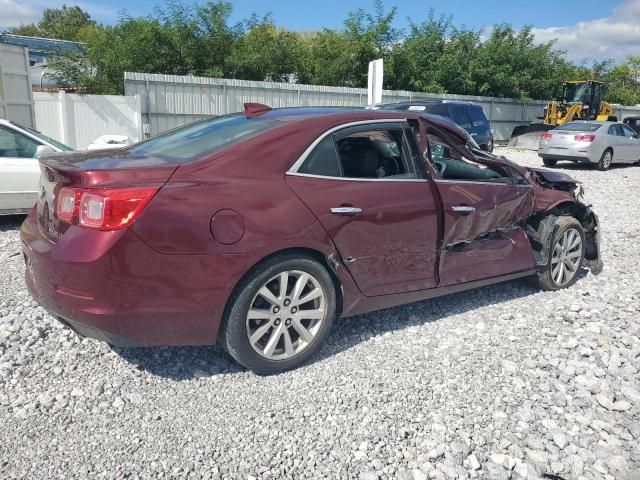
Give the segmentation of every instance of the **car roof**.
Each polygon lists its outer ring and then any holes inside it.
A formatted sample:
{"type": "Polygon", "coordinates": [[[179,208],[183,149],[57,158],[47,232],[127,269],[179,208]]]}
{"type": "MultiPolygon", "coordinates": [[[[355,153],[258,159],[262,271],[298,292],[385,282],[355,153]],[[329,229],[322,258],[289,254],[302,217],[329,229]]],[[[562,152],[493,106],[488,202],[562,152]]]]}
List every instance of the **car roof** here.
{"type": "Polygon", "coordinates": [[[433,123],[450,128],[457,126],[448,119],[440,116],[417,111],[401,111],[389,109],[371,109],[352,107],[288,107],[286,108],[278,108],[270,110],[258,115],[260,118],[271,119],[287,122],[294,122],[305,121],[315,119],[324,119],[338,123],[345,123],[353,121],[379,120],[384,119],[394,120],[417,119],[421,117],[433,123]]]}
{"type": "Polygon", "coordinates": [[[304,130],[315,129],[325,130],[349,123],[386,120],[395,121],[423,119],[429,123],[446,131],[466,141],[466,132],[449,119],[419,111],[405,111],[386,109],[377,110],[353,107],[288,107],[265,110],[253,116],[260,118],[277,120],[294,127],[298,126],[304,130]]]}

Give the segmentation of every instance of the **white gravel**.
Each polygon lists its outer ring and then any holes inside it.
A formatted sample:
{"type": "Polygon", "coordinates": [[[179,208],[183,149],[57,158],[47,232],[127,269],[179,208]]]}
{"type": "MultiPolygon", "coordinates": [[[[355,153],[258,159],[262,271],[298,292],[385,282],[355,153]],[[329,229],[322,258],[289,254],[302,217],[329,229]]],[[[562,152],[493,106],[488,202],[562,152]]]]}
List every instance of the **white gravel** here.
{"type": "MultiPolygon", "coordinates": [[[[338,321],[316,361],[293,372],[265,378],[241,370],[217,348],[182,348],[114,351],[101,342],[80,339],[52,319],[30,299],[24,285],[18,233],[19,218],[0,220],[0,478],[265,478],[532,479],[549,472],[567,479],[640,479],[640,166],[621,167],[605,172],[560,163],[559,168],[584,182],[587,201],[592,203],[602,222],[604,270],[600,275],[587,274],[572,288],[559,292],[539,292],[526,282],[518,281],[338,321]]],[[[502,151],[526,165],[541,165],[534,152],[502,151]]]]}

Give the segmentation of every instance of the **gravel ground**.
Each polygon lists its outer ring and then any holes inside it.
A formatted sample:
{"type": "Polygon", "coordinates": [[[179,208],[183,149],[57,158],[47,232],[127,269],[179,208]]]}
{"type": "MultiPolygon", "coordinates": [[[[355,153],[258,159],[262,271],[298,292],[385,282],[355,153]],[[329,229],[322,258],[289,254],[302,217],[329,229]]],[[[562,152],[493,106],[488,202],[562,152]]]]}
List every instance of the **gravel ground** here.
{"type": "MultiPolygon", "coordinates": [[[[24,285],[18,235],[20,218],[0,219],[0,478],[263,478],[534,479],[547,472],[568,479],[640,479],[640,239],[639,167],[623,167],[604,172],[562,164],[558,167],[584,182],[587,201],[593,203],[603,226],[604,271],[596,276],[586,272],[574,287],[557,293],[540,292],[526,282],[518,281],[338,321],[327,343],[313,363],[292,372],[263,378],[240,369],[218,348],[179,348],[144,350],[113,350],[99,341],[82,340],[58,324],[30,299],[24,285]]],[[[541,165],[534,152],[501,151],[526,165],[541,165]]]]}

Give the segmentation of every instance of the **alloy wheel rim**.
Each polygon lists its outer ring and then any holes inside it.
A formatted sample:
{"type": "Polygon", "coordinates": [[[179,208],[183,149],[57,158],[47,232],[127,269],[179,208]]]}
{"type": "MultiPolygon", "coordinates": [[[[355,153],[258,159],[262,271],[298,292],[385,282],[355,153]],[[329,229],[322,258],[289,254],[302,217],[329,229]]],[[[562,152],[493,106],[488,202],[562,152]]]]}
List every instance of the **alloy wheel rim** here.
{"type": "Polygon", "coordinates": [[[612,156],[610,152],[607,152],[605,155],[603,163],[603,165],[606,169],[607,168],[610,166],[612,158],[612,156]]]}
{"type": "Polygon", "coordinates": [[[563,286],[569,283],[576,275],[580,265],[582,254],[582,239],[579,232],[574,228],[569,228],[559,237],[554,245],[551,262],[551,272],[553,281],[559,286],[563,286]]]}
{"type": "Polygon", "coordinates": [[[251,347],[260,355],[270,360],[287,360],[301,353],[314,341],[326,317],[326,296],[318,280],[312,274],[294,269],[276,274],[262,285],[252,300],[246,316],[246,331],[251,347]]]}

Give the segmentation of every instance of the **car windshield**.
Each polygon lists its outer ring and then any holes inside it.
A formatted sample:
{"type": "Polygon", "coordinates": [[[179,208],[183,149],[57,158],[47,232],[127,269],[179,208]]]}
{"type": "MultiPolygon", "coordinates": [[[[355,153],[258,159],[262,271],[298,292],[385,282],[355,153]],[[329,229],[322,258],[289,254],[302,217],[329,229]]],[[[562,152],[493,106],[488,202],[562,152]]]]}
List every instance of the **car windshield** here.
{"type": "Polygon", "coordinates": [[[38,131],[33,129],[29,127],[24,126],[14,122],[10,122],[10,123],[36,137],[56,147],[62,151],[72,151],[74,150],[70,147],[47,136],[38,131]]]}
{"type": "Polygon", "coordinates": [[[554,130],[565,131],[571,131],[590,132],[594,132],[600,128],[603,124],[594,123],[570,122],[570,123],[565,124],[558,127],[554,130]]]}
{"type": "Polygon", "coordinates": [[[154,156],[170,158],[180,162],[184,162],[198,158],[281,125],[281,121],[271,119],[249,118],[242,114],[230,115],[203,120],[180,127],[132,146],[128,150],[129,154],[136,156],[154,156]]]}
{"type": "Polygon", "coordinates": [[[591,92],[591,85],[587,83],[579,83],[575,84],[567,83],[564,88],[564,101],[567,103],[583,103],[587,104],[590,102],[591,92]]]}

